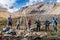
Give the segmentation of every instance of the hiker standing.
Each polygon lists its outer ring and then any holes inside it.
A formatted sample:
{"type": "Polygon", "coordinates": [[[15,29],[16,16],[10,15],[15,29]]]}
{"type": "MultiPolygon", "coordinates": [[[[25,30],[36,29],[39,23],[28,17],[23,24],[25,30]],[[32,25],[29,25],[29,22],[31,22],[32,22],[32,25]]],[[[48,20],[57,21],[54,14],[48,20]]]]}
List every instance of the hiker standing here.
{"type": "Polygon", "coordinates": [[[20,30],[20,23],[17,19],[17,24],[16,22],[17,26],[17,29],[20,30]]]}
{"type": "Polygon", "coordinates": [[[57,32],[57,21],[53,16],[52,22],[51,22],[53,27],[53,31],[56,32],[57,32]]]}
{"type": "Polygon", "coordinates": [[[41,23],[42,22],[38,19],[35,23],[37,24],[37,31],[40,31],[41,23]]]}
{"type": "Polygon", "coordinates": [[[20,19],[20,26],[22,23],[22,17],[20,17],[19,21],[20,19]]]}
{"type": "Polygon", "coordinates": [[[8,26],[11,26],[12,29],[12,21],[11,14],[9,18],[8,16],[8,26]]]}
{"type": "Polygon", "coordinates": [[[49,32],[49,27],[50,23],[47,19],[45,22],[45,30],[47,31],[48,30],[49,32]]]}
{"type": "Polygon", "coordinates": [[[29,32],[30,31],[31,21],[32,20],[26,19],[26,28],[29,32]]]}
{"type": "Polygon", "coordinates": [[[31,20],[29,18],[28,20],[28,24],[29,30],[31,25],[31,20]]]}

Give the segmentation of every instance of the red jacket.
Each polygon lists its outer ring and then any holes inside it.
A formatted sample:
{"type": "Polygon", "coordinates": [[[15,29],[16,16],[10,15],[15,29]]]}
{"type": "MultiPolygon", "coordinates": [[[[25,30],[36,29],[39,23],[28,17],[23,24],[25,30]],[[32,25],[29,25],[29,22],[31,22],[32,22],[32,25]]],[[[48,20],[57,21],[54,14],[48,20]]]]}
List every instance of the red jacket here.
{"type": "Polygon", "coordinates": [[[31,20],[28,20],[28,25],[31,25],[31,20]]]}

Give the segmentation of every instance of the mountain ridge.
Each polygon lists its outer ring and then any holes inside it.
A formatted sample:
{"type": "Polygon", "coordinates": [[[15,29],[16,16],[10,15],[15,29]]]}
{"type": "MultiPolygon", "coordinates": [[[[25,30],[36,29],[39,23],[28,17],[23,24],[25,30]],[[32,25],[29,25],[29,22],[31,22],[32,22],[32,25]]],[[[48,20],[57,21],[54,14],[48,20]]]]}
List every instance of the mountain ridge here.
{"type": "MultiPolygon", "coordinates": [[[[54,11],[54,7],[56,9],[56,7],[59,8],[60,7],[60,3],[55,3],[43,2],[39,2],[39,3],[32,5],[24,7],[21,9],[12,14],[6,11],[1,11],[0,9],[0,17],[6,18],[10,16],[8,15],[12,15],[12,18],[14,18],[22,16],[26,16],[29,15],[27,16],[31,15],[29,16],[33,15],[31,16],[36,15],[40,15],[38,16],[43,15],[50,15],[51,14],[56,15],[52,13],[49,13],[50,10],[50,12],[54,11]]],[[[58,10],[59,9],[56,10],[57,12],[58,10]]],[[[60,14],[59,12],[58,15],[60,14]]]]}

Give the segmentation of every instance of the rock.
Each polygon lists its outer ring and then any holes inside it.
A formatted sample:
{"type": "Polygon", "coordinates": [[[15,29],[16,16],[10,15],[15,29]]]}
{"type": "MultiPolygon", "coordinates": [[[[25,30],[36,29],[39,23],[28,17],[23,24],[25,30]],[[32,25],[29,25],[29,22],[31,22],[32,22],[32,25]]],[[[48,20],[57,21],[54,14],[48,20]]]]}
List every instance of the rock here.
{"type": "Polygon", "coordinates": [[[29,40],[26,38],[22,38],[24,39],[20,39],[23,40],[29,40]]]}

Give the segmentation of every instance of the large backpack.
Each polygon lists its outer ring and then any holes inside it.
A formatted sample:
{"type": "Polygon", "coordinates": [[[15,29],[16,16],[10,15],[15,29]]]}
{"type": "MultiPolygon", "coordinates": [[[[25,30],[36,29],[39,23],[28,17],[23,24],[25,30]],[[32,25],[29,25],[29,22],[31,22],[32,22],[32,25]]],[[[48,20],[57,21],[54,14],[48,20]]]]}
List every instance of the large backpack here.
{"type": "Polygon", "coordinates": [[[10,30],[10,27],[6,27],[5,29],[4,27],[2,31],[5,32],[10,30]]]}
{"type": "Polygon", "coordinates": [[[10,34],[12,35],[16,35],[16,31],[12,30],[10,34]]]}

